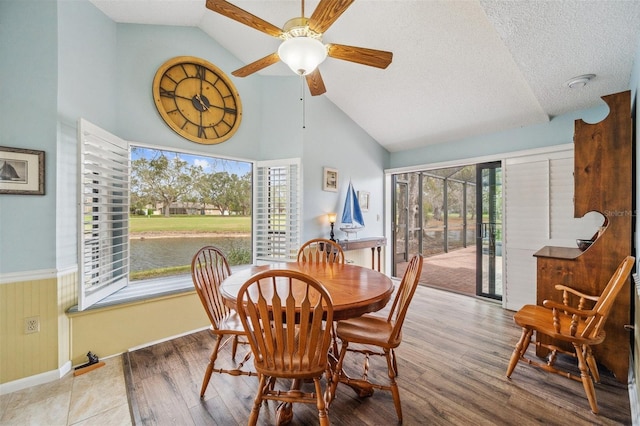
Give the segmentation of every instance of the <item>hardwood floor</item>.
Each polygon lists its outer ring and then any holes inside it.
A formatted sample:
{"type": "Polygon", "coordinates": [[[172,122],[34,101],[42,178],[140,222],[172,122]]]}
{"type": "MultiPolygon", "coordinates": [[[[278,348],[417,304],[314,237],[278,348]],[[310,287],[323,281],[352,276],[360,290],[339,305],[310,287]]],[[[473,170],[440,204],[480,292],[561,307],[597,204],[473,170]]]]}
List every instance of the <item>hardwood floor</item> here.
{"type": "MultiPolygon", "coordinates": [[[[417,290],[404,325],[403,342],[396,352],[399,371],[399,384],[405,425],[617,425],[632,425],[627,385],[618,382],[609,372],[601,368],[602,383],[596,385],[600,415],[592,414],[581,383],[548,373],[523,364],[517,366],[510,380],[505,377],[508,360],[521,331],[512,321],[513,313],[492,302],[421,286],[417,290]]],[[[199,397],[199,390],[214,340],[208,331],[204,331],[124,354],[123,359],[128,394],[135,424],[144,425],[176,424],[187,425],[246,425],[258,381],[256,377],[213,374],[203,401],[199,397]]],[[[398,423],[390,393],[377,391],[369,398],[358,398],[352,390],[339,384],[336,398],[330,408],[329,416],[332,423],[338,425],[385,425],[398,423]]],[[[293,424],[318,424],[315,405],[295,404],[293,424]]],[[[262,407],[258,425],[275,424],[274,402],[262,407]]],[[[386,368],[381,357],[371,359],[370,377],[386,378],[386,368]]],[[[357,375],[361,368],[359,359],[356,367],[354,362],[346,366],[352,375],[357,375]]],[[[230,347],[220,353],[219,362],[228,362],[230,347]]]]}

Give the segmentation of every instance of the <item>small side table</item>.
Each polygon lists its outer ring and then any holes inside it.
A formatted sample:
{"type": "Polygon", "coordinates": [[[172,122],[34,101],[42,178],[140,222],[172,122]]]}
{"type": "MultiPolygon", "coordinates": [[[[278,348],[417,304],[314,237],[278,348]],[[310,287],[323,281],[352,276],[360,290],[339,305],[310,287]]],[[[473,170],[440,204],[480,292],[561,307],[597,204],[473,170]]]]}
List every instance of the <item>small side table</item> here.
{"type": "Polygon", "coordinates": [[[377,271],[380,272],[381,256],[381,248],[387,244],[387,241],[385,237],[371,237],[367,238],[363,238],[354,240],[345,240],[337,241],[344,251],[364,249],[365,248],[371,248],[371,261],[372,263],[371,268],[376,270],[375,263],[375,253],[377,250],[377,271]]]}

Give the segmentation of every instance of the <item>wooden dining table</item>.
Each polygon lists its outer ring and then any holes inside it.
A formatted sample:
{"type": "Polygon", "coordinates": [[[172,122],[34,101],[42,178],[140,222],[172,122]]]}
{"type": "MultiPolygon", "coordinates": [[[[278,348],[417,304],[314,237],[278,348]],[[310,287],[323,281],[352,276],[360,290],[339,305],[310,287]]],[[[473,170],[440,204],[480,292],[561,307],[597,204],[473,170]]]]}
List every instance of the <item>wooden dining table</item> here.
{"type": "MultiPolygon", "coordinates": [[[[235,309],[239,290],[246,281],[254,274],[269,270],[284,270],[301,272],[314,277],[322,283],[330,294],[333,305],[333,317],[335,321],[357,317],[366,313],[378,311],[386,306],[394,291],[394,286],[391,279],[378,271],[350,264],[286,262],[251,267],[233,273],[222,282],[220,288],[221,295],[228,306],[235,309]]],[[[283,403],[278,406],[276,417],[278,424],[286,423],[291,420],[293,416],[291,403],[283,403]]],[[[335,367],[338,355],[330,352],[329,361],[331,368],[335,367]]],[[[359,394],[364,394],[362,390],[353,385],[348,384],[359,394]]],[[[300,382],[295,379],[291,388],[299,388],[300,382]]],[[[327,403],[331,402],[334,396],[326,392],[327,403]]],[[[333,351],[337,350],[334,345],[333,351]]]]}
{"type": "Polygon", "coordinates": [[[382,273],[374,270],[350,264],[309,263],[287,262],[250,267],[233,273],[221,283],[220,292],[228,307],[235,308],[237,295],[240,288],[251,276],[259,272],[277,269],[301,272],[316,278],[324,285],[332,298],[334,313],[334,321],[357,317],[369,312],[374,312],[384,308],[392,296],[394,289],[391,279],[382,273]]]}

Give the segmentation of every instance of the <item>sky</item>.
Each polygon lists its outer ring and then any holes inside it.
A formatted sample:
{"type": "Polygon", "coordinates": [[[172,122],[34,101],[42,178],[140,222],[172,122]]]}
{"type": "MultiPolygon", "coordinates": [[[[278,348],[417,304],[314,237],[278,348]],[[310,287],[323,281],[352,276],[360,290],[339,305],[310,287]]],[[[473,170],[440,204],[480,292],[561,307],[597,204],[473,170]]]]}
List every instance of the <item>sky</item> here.
{"type": "Polygon", "coordinates": [[[243,176],[251,171],[251,163],[207,156],[182,153],[168,150],[163,150],[140,147],[132,146],[131,153],[131,161],[141,158],[152,159],[160,152],[164,152],[171,159],[176,153],[181,160],[185,161],[190,165],[196,165],[201,167],[205,173],[225,171],[231,174],[235,174],[239,176],[243,176]]]}

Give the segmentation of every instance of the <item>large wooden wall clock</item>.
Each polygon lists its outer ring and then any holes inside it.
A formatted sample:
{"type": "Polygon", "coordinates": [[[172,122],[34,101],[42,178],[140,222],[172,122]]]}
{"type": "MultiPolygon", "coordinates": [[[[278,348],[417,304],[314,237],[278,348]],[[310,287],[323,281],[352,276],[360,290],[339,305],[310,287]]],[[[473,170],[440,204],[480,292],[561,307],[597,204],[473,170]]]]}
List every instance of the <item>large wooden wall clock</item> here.
{"type": "Polygon", "coordinates": [[[157,70],[152,87],[155,104],[163,120],[178,134],[193,142],[204,144],[216,144],[226,141],[238,130],[242,116],[242,106],[237,90],[229,78],[219,68],[205,60],[189,56],[181,56],[170,59],[157,70]]]}

